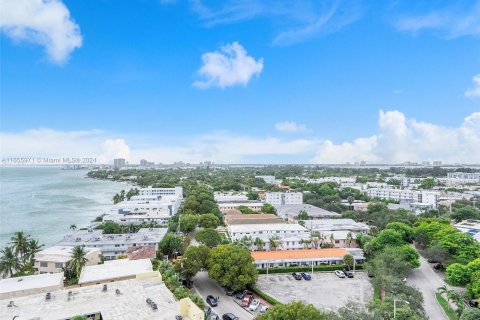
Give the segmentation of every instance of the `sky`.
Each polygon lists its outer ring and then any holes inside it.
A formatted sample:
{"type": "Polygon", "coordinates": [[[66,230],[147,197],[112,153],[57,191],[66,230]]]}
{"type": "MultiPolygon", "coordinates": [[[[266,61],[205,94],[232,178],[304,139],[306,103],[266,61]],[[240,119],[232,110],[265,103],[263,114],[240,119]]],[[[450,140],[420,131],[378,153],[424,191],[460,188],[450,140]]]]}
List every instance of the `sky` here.
{"type": "Polygon", "coordinates": [[[101,162],[111,162],[113,158],[124,157],[132,164],[144,159],[158,163],[213,161],[217,163],[338,163],[362,161],[370,163],[393,163],[441,160],[447,163],[480,163],[480,1],[356,1],[304,0],[267,1],[137,0],[126,1],[104,0],[3,0],[0,15],[0,147],[2,157],[38,156],[95,157],[101,162]]]}

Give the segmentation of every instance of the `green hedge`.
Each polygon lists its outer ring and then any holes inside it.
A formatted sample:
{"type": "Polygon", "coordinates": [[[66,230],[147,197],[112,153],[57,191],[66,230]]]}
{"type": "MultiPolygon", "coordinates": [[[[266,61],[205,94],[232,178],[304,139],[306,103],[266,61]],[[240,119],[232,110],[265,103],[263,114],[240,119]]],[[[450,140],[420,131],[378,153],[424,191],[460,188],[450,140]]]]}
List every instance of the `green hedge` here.
{"type": "Polygon", "coordinates": [[[263,299],[269,303],[273,305],[281,304],[280,302],[275,299],[254,286],[250,286],[249,289],[258,296],[263,299]]]}
{"type": "MultiPolygon", "coordinates": [[[[280,273],[303,272],[311,272],[312,268],[308,266],[301,266],[297,267],[285,267],[269,268],[268,271],[269,274],[280,273]]],[[[320,266],[314,266],[313,269],[315,271],[331,271],[340,270],[347,267],[344,265],[324,265],[320,266]]],[[[259,274],[265,274],[267,273],[267,269],[257,269],[259,274]]],[[[355,266],[356,271],[357,270],[361,270],[363,269],[363,265],[359,264],[355,266]]]]}

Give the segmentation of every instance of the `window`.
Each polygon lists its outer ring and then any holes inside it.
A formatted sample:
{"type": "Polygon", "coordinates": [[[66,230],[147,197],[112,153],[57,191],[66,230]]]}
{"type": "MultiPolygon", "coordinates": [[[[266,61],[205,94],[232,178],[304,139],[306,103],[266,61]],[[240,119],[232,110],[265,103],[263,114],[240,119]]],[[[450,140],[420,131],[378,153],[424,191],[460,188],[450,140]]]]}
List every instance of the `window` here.
{"type": "Polygon", "coordinates": [[[40,263],[40,267],[48,267],[48,263],[44,261],[41,261],[40,263]]]}
{"type": "Polygon", "coordinates": [[[63,268],[63,263],[55,263],[55,268],[63,268]]]}

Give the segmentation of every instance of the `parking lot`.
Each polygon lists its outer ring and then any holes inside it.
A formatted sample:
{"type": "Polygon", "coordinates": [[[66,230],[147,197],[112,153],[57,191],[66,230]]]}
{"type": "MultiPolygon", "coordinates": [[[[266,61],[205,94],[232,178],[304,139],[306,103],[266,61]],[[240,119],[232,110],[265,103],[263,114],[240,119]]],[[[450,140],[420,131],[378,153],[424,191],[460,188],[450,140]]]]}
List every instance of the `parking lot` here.
{"type": "Polygon", "coordinates": [[[291,274],[281,274],[259,275],[257,287],[277,300],[283,303],[288,303],[292,301],[297,300],[313,305],[321,309],[334,311],[345,305],[349,300],[362,303],[366,303],[373,297],[373,289],[370,280],[365,272],[356,272],[354,279],[343,278],[339,278],[332,272],[318,272],[313,274],[311,281],[301,280],[295,280],[291,274]]]}

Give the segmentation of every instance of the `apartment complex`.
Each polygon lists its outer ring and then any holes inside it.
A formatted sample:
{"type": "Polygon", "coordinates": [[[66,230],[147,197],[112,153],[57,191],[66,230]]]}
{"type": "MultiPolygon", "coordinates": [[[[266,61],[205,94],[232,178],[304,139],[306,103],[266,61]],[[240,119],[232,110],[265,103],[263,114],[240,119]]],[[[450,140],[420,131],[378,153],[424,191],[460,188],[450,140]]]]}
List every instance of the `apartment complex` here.
{"type": "Polygon", "coordinates": [[[440,195],[440,191],[431,190],[427,191],[419,191],[407,189],[395,189],[371,188],[366,190],[366,193],[369,197],[396,201],[401,202],[417,203],[428,204],[432,206],[432,208],[436,208],[440,195]]]}
{"type": "MultiPolygon", "coordinates": [[[[34,263],[34,267],[36,271],[36,274],[54,273],[63,272],[62,268],[66,267],[68,263],[72,260],[72,254],[73,246],[53,246],[40,251],[35,254],[34,263]]],[[[85,247],[84,249],[86,253],[85,258],[87,259],[86,266],[99,264],[101,260],[101,251],[97,248],[93,248],[85,247]]]]}
{"type": "Polygon", "coordinates": [[[150,187],[146,188],[143,188],[139,190],[139,195],[142,196],[165,196],[170,195],[175,196],[181,198],[183,198],[183,188],[181,187],[169,188],[155,188],[150,187]]]}
{"type": "Polygon", "coordinates": [[[102,255],[105,260],[113,260],[120,256],[127,256],[128,248],[139,246],[154,245],[156,250],[158,250],[158,244],[167,232],[168,228],[142,228],[137,233],[117,234],[103,234],[102,230],[80,230],[65,236],[58,244],[61,246],[71,246],[82,245],[88,248],[95,248],[100,249],[102,255]]]}
{"type": "Polygon", "coordinates": [[[471,184],[480,184],[480,173],[476,173],[456,172],[449,172],[451,173],[447,173],[447,177],[446,182],[447,185],[452,185],[471,184]]]}
{"type": "Polygon", "coordinates": [[[113,167],[116,169],[121,169],[121,168],[126,166],[126,160],[122,158],[116,158],[118,159],[114,159],[114,163],[113,167]]]}
{"type": "Polygon", "coordinates": [[[298,219],[299,214],[303,212],[307,214],[309,219],[322,219],[339,217],[342,216],[338,213],[329,211],[309,204],[287,204],[285,205],[276,206],[277,214],[278,216],[287,221],[293,222],[298,219]]]}
{"type": "MultiPolygon", "coordinates": [[[[63,280],[64,276],[63,272],[59,273],[50,273],[10,278],[0,279],[0,300],[5,298],[5,303],[1,301],[1,308],[5,308],[12,299],[14,298],[26,296],[34,294],[44,294],[48,292],[62,289],[64,286],[63,280]]],[[[6,313],[0,311],[0,315],[4,316],[6,313]]]]}
{"type": "Polygon", "coordinates": [[[218,205],[220,211],[224,213],[226,213],[229,211],[233,210],[237,210],[241,207],[246,207],[256,212],[260,212],[263,206],[263,203],[259,201],[253,200],[249,200],[245,201],[237,201],[219,202],[218,205]]]}
{"type": "Polygon", "coordinates": [[[276,207],[278,206],[285,205],[293,205],[302,204],[303,202],[303,193],[299,192],[267,192],[265,196],[265,202],[270,204],[276,207]]]}

